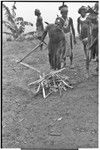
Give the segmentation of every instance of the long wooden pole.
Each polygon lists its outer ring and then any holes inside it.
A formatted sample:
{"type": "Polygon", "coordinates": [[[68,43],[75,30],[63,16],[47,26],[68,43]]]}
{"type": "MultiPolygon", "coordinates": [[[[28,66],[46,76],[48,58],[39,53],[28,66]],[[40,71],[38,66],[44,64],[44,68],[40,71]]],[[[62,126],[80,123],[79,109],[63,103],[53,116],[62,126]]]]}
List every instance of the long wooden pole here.
{"type": "Polygon", "coordinates": [[[30,52],[24,57],[19,61],[16,63],[20,63],[21,62],[27,57],[35,50],[39,47],[40,47],[41,43],[42,44],[44,43],[42,42],[39,44],[30,52]]]}
{"type": "Polygon", "coordinates": [[[42,73],[37,69],[35,68],[34,67],[22,62],[19,63],[27,67],[36,71],[40,74],[42,73]]]}

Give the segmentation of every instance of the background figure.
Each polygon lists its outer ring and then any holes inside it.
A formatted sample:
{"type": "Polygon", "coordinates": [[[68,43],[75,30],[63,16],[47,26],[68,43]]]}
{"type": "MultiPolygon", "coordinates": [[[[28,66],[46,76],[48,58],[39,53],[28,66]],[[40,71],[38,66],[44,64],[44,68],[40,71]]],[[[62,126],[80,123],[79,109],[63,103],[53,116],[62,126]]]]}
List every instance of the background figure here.
{"type": "Polygon", "coordinates": [[[85,60],[87,57],[87,46],[88,42],[89,30],[89,26],[90,24],[88,19],[87,18],[87,14],[86,16],[87,12],[87,8],[84,6],[82,6],[78,11],[78,12],[80,15],[80,16],[77,20],[77,28],[80,40],[82,40],[83,46],[84,46],[85,60]]]}
{"type": "Polygon", "coordinates": [[[78,32],[80,37],[82,41],[84,46],[84,50],[86,58],[86,67],[88,75],[89,75],[89,64],[92,58],[93,59],[94,59],[96,55],[97,57],[98,55],[98,19],[97,15],[98,17],[97,13],[98,14],[95,10],[95,6],[94,8],[92,8],[88,6],[88,8],[87,8],[83,6],[79,9],[78,13],[82,14],[81,15],[78,19],[77,22],[78,20],[78,32]],[[89,13],[88,14],[88,15],[85,14],[89,13]]]}
{"type": "Polygon", "coordinates": [[[91,29],[91,33],[90,37],[91,41],[89,49],[90,47],[91,51],[91,59],[94,59],[95,62],[98,58],[98,3],[96,3],[94,7],[95,8],[90,8],[88,5],[88,14],[89,12],[88,19],[90,20],[91,26],[90,25],[91,29]]]}
{"type": "Polygon", "coordinates": [[[46,28],[42,37],[42,42],[47,34],[48,32],[49,38],[48,49],[49,61],[51,69],[57,70],[62,68],[63,67],[63,63],[65,58],[66,46],[66,42],[64,33],[62,29],[64,22],[61,18],[57,18],[56,22],[54,23],[56,24],[48,24],[48,26],[46,28]]]}
{"type": "MultiPolygon", "coordinates": [[[[70,58],[70,66],[71,68],[75,67],[72,65],[73,59],[73,51],[72,53],[73,45],[73,40],[75,45],[76,43],[75,34],[74,25],[73,27],[73,22],[72,18],[68,17],[68,6],[67,5],[63,5],[59,7],[60,12],[61,14],[61,18],[62,18],[64,22],[63,29],[65,35],[66,43],[66,57],[68,57],[70,58]]],[[[65,59],[65,66],[66,64],[66,58],[65,59]]]]}
{"type": "Polygon", "coordinates": [[[97,61],[97,66],[96,70],[98,71],[98,63],[99,59],[98,54],[98,3],[96,3],[93,8],[89,7],[88,6],[88,11],[89,15],[88,16],[88,20],[90,20],[90,28],[91,32],[89,38],[90,41],[89,50],[91,50],[90,62],[92,58],[93,59],[95,60],[93,61],[97,61]]]}
{"type": "MultiPolygon", "coordinates": [[[[42,19],[40,10],[36,9],[35,10],[35,15],[37,16],[36,25],[36,26],[37,37],[40,41],[43,34],[44,30],[43,22],[43,19],[42,19]]],[[[42,43],[41,48],[42,50],[43,45],[42,43]]]]}

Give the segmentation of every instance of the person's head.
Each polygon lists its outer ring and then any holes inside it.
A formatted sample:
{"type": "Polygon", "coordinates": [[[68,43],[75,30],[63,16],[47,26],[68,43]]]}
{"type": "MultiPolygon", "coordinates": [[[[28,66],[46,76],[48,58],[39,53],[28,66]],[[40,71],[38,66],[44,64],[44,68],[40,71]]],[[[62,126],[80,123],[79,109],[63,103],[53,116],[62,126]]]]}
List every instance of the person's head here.
{"type": "Polygon", "coordinates": [[[64,25],[64,21],[61,17],[57,17],[55,23],[58,27],[62,29],[63,25],[64,25]]]}
{"type": "Polygon", "coordinates": [[[87,8],[84,6],[82,6],[78,11],[79,14],[83,17],[85,17],[87,12],[87,8]]]}
{"type": "Polygon", "coordinates": [[[36,16],[40,16],[41,14],[40,10],[39,9],[35,9],[35,14],[36,16]]]}
{"type": "Polygon", "coordinates": [[[59,9],[61,14],[63,18],[66,18],[68,14],[68,6],[66,5],[62,5],[64,6],[60,6],[59,9]]]}

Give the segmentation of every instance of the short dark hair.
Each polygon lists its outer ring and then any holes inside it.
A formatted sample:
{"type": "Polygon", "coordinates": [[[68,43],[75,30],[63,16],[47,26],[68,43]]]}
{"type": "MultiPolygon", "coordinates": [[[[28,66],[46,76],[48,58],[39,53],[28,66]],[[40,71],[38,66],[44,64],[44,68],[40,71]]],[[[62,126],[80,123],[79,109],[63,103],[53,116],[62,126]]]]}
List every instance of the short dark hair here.
{"type": "Polygon", "coordinates": [[[83,6],[80,8],[79,7],[78,13],[81,14],[81,11],[84,10],[87,14],[87,7],[83,6]]]}
{"type": "Polygon", "coordinates": [[[63,5],[59,7],[59,11],[60,10],[64,7],[68,8],[68,6],[67,5],[63,5]]]}
{"type": "Polygon", "coordinates": [[[41,14],[41,13],[39,9],[35,9],[35,14],[41,14]]]}

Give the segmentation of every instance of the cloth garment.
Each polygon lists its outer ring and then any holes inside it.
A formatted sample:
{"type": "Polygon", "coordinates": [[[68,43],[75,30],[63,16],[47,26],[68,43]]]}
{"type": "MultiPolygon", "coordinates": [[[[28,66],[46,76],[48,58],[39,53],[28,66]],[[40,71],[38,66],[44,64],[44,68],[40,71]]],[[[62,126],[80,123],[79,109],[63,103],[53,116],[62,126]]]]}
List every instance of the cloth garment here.
{"type": "Polygon", "coordinates": [[[70,18],[67,18],[65,21],[63,28],[64,34],[65,34],[66,46],[66,57],[70,57],[72,55],[73,43],[72,34],[70,26],[71,22],[70,24],[71,20],[70,18]]]}
{"type": "Polygon", "coordinates": [[[66,43],[65,36],[63,30],[62,30],[55,24],[49,24],[46,28],[42,37],[42,42],[47,34],[47,32],[49,36],[48,51],[49,59],[50,67],[55,70],[61,69],[61,63],[64,62],[66,55],[65,56],[66,48],[66,43]]]}
{"type": "Polygon", "coordinates": [[[66,57],[70,57],[72,52],[71,41],[72,43],[71,33],[69,32],[65,34],[66,46],[66,57]]]}

